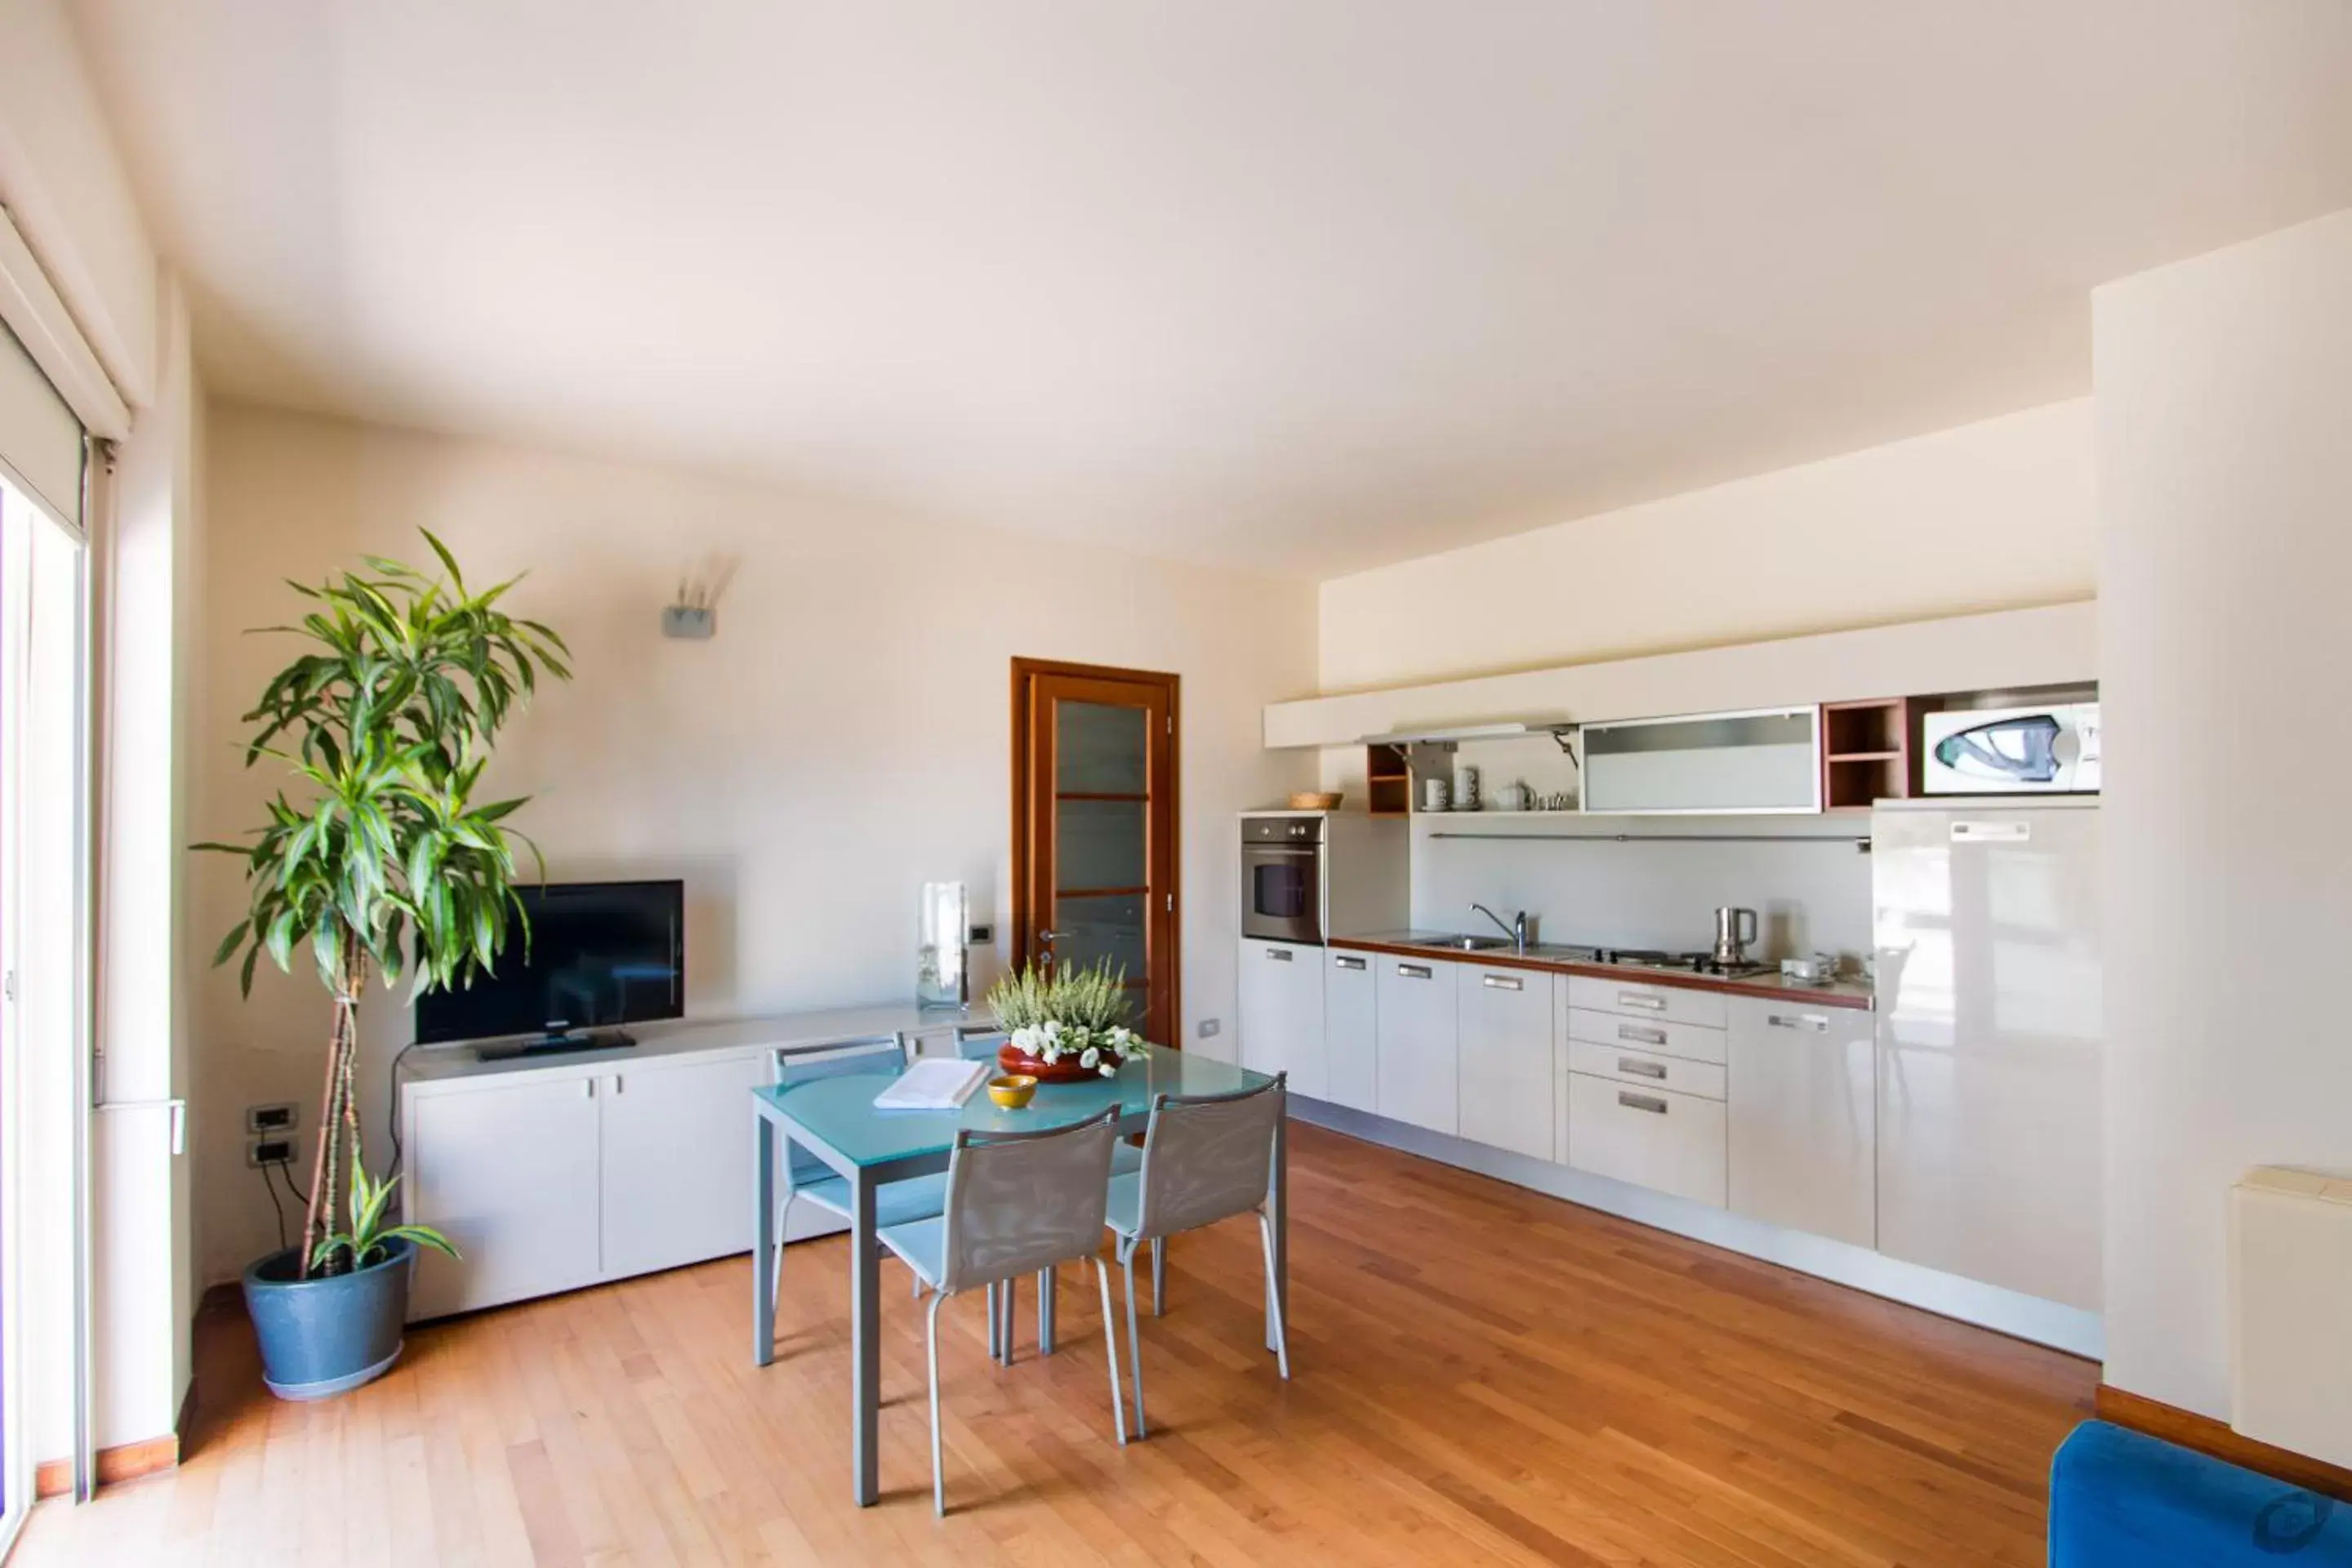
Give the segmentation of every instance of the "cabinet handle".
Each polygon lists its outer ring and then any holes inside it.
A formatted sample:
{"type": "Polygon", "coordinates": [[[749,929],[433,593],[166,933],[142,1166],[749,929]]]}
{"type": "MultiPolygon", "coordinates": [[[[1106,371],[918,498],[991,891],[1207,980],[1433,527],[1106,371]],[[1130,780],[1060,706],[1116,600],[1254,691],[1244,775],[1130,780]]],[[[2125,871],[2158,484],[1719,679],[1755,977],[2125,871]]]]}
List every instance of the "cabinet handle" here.
{"type": "Polygon", "coordinates": [[[1519,978],[1488,973],[1481,977],[1483,984],[1489,988],[1517,992],[1523,990],[1523,982],[1519,978]]]}
{"type": "Polygon", "coordinates": [[[1647,1011],[1663,1012],[1667,1007],[1664,998],[1648,994],[1620,992],[1617,997],[1619,1005],[1639,1008],[1647,1011]]]}
{"type": "Polygon", "coordinates": [[[614,1075],[612,1080],[613,1092],[617,1096],[624,1092],[624,1079],[619,1075],[614,1075]]]}
{"type": "Polygon", "coordinates": [[[1620,1024],[1617,1032],[1621,1039],[1644,1044],[1662,1046],[1667,1042],[1667,1034],[1664,1029],[1620,1024]]]}
{"type": "Polygon", "coordinates": [[[1621,1092],[1617,1096],[1618,1103],[1622,1107],[1662,1115],[1667,1114],[1669,1108],[1667,1102],[1661,1099],[1651,1096],[1621,1092]]]}
{"type": "Polygon", "coordinates": [[[593,1078],[583,1079],[584,1097],[593,1099],[595,1092],[595,1081],[593,1078]]]}
{"type": "Polygon", "coordinates": [[[1334,960],[1335,966],[1342,970],[1360,972],[1366,969],[1367,962],[1363,958],[1342,955],[1335,955],[1334,960]]]}
{"type": "Polygon", "coordinates": [[[1400,977],[1425,980],[1433,978],[1433,971],[1428,967],[1423,965],[1399,963],[1396,967],[1396,973],[1400,977]]]}
{"type": "Polygon", "coordinates": [[[1618,1070],[1630,1075],[1643,1077],[1663,1081],[1668,1077],[1668,1068],[1663,1064],[1646,1061],[1639,1058],[1620,1057],[1617,1063],[1618,1070]]]}
{"type": "Polygon", "coordinates": [[[1770,1026],[1794,1030],[1811,1030],[1814,1032],[1827,1032],[1828,1021],[1825,1016],[1807,1015],[1769,1015],[1767,1019],[1770,1026]]]}
{"type": "Polygon", "coordinates": [[[1265,950],[1265,955],[1269,960],[1288,963],[1293,961],[1293,953],[1287,948],[1270,947],[1265,950]]]}

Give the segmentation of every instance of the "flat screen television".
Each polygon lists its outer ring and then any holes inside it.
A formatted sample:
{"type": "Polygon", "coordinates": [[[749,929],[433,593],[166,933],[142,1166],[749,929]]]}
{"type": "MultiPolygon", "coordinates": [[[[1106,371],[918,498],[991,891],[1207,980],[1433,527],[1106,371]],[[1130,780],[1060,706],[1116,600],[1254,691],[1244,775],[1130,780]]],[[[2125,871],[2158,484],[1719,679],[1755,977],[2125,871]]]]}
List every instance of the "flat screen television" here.
{"type": "Polygon", "coordinates": [[[510,940],[493,973],[477,973],[471,984],[420,996],[415,1007],[415,1037],[418,1045],[509,1038],[518,1043],[494,1054],[626,1043],[608,1032],[631,1024],[680,1018],[684,1009],[683,884],[678,879],[524,886],[517,889],[530,923],[529,953],[520,937],[510,940]]]}

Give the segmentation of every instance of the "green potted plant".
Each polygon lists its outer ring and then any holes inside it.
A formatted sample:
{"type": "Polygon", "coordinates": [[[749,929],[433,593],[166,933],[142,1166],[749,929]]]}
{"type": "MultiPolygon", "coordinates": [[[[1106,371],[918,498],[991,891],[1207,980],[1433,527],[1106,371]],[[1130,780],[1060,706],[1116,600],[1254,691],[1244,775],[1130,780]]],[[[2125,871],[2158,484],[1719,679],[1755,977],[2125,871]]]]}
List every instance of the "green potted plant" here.
{"type": "Polygon", "coordinates": [[[303,638],[306,648],[271,679],[250,712],[246,766],[268,756],[288,766],[305,797],[298,804],[280,789],[251,843],[197,845],[242,858],[250,907],[217,948],[216,966],[243,954],[239,985],[247,995],[261,955],[290,972],[296,947],[306,945],[332,1005],[322,1097],[300,1243],[255,1262],[243,1279],[269,1387],[283,1398],[324,1398],[378,1377],[397,1358],[415,1247],[455,1248],[429,1226],[386,1225],[395,1180],[376,1181],[364,1170],[356,1089],[359,1003],[373,973],[388,986],[409,973],[414,994],[465,984],[488,969],[525,919],[515,893],[517,838],[503,824],[525,801],[473,799],[498,731],[531,698],[541,673],[568,679],[568,649],[554,631],[499,608],[513,580],[474,594],[441,541],[425,533],[446,578],[378,557],[317,586],[289,583],[313,605],[298,626],[263,628],[303,638]],[[333,1229],[339,1194],[346,1196],[349,1230],[333,1229]]]}
{"type": "Polygon", "coordinates": [[[1126,1062],[1148,1055],[1146,1043],[1125,1022],[1130,1012],[1123,968],[1115,970],[1107,957],[1087,968],[1029,964],[999,978],[985,998],[1011,1039],[999,1049],[999,1065],[1007,1072],[1055,1082],[1115,1075],[1126,1062]]]}

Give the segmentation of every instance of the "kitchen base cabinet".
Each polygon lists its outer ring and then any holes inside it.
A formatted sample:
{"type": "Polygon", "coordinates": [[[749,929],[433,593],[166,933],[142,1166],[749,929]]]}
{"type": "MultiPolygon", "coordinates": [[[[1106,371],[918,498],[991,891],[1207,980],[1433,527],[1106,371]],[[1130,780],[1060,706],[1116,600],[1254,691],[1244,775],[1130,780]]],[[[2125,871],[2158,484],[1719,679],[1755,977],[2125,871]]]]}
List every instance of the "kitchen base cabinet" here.
{"type": "Polygon", "coordinates": [[[1328,1096],[1325,1053],[1324,947],[1246,938],[1240,944],[1238,996],[1239,1020],[1238,1060],[1247,1068],[1269,1074],[1287,1072],[1290,1091],[1319,1100],[1328,1096]]]}
{"type": "Polygon", "coordinates": [[[623,1067],[601,1080],[601,1224],[603,1272],[610,1277],[641,1274],[740,1252],[751,1226],[751,1163],[747,1157],[746,1109],[751,1089],[774,1080],[774,1068],[766,1055],[623,1067]]]}
{"type": "Polygon", "coordinates": [[[1456,1000],[1460,965],[1441,960],[1408,960],[1384,955],[1376,957],[1377,1114],[1451,1135],[1459,1133],[1458,1024],[1456,1000]]]}
{"type": "Polygon", "coordinates": [[[1554,1152],[1553,976],[1524,971],[1465,965],[1458,972],[1459,1136],[1547,1161],[1554,1152]]]}
{"type": "Polygon", "coordinates": [[[1378,1079],[1376,982],[1371,966],[1380,960],[1375,954],[1331,950],[1324,965],[1324,1036],[1327,1097],[1335,1103],[1366,1112],[1378,1112],[1378,1079]]]}
{"type": "Polygon", "coordinates": [[[1726,1108],[1722,1102],[1662,1089],[1638,1089],[1620,1082],[1573,1072],[1569,1075],[1569,1163],[1576,1169],[1720,1207],[1727,1199],[1726,1108]]]}
{"type": "Polygon", "coordinates": [[[1831,1007],[1806,1007],[1796,1002],[1734,997],[1729,1014],[1729,1207],[1751,1218],[1869,1247],[1876,1245],[1875,1050],[1872,1014],[1831,1007]]]}
{"type": "MultiPolygon", "coordinates": [[[[406,1215],[441,1229],[464,1256],[460,1261],[420,1248],[411,1285],[410,1319],[431,1318],[585,1286],[601,1279],[599,1106],[595,1076],[583,1075],[471,1086],[466,1093],[413,1098],[406,1109],[404,1204],[406,1215]]],[[[730,1149],[743,1165],[745,1110],[740,1100],[730,1149]]]]}

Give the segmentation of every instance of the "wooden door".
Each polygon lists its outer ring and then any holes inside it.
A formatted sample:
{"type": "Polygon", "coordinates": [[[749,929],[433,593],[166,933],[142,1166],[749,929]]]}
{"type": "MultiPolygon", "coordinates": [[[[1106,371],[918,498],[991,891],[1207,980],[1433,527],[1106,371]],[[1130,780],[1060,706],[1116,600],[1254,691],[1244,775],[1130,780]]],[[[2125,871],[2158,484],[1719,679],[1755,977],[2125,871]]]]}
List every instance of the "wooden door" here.
{"type": "Polygon", "coordinates": [[[1179,679],[1172,675],[1015,658],[1013,668],[1013,960],[1087,966],[1106,959],[1124,973],[1133,1005],[1132,1023],[1153,1045],[1181,1046],[1177,781],[1179,679]]]}

